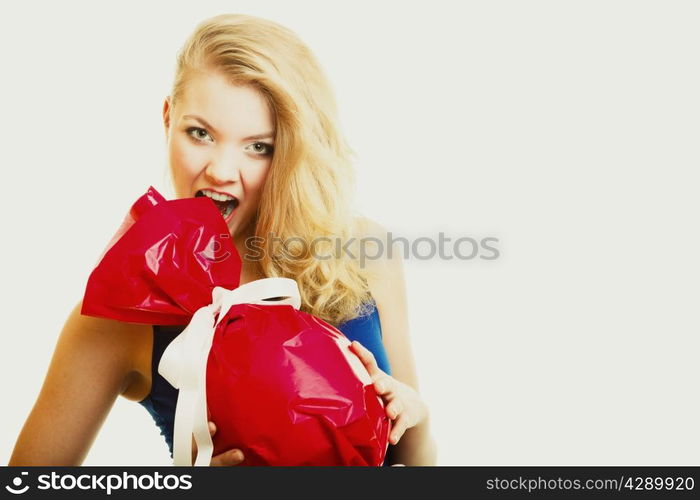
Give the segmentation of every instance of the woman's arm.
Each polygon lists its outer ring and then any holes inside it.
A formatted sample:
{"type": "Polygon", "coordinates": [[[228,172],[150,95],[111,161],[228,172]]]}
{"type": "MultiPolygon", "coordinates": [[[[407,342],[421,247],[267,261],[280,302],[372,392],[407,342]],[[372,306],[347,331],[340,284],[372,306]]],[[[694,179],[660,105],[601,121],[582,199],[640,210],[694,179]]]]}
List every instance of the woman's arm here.
{"type": "Polygon", "coordinates": [[[387,232],[381,225],[364,218],[364,237],[374,237],[384,242],[383,255],[375,260],[367,260],[365,264],[368,283],[379,312],[382,334],[382,340],[389,359],[392,375],[387,381],[391,383],[391,377],[400,383],[386,389],[390,399],[396,394],[400,395],[395,403],[388,406],[389,411],[395,410],[399,412],[407,409],[400,406],[410,404],[413,415],[400,417],[402,426],[397,425],[399,420],[394,421],[394,428],[402,427],[408,420],[421,420],[405,430],[395,448],[393,457],[396,462],[407,465],[435,465],[437,460],[436,444],[430,433],[428,410],[418,395],[418,381],[409,334],[406,289],[403,270],[403,247],[395,244],[390,257],[386,248],[387,232]]]}
{"type": "Polygon", "coordinates": [[[61,332],[45,379],[36,402],[21,430],[8,465],[12,466],[29,465],[81,465],[117,397],[128,389],[136,375],[134,363],[144,336],[150,333],[148,325],[140,325],[80,315],[81,301],[72,311],[61,332]]]}

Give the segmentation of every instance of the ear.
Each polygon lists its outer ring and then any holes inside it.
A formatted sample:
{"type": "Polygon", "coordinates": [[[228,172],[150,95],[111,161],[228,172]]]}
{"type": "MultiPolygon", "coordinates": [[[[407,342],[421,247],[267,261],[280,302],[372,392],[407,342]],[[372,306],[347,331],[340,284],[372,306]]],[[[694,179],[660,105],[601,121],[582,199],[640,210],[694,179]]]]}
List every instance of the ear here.
{"type": "Polygon", "coordinates": [[[172,108],[171,103],[171,96],[167,96],[164,101],[163,108],[163,120],[165,131],[166,137],[166,141],[169,137],[170,121],[170,113],[172,108]]]}

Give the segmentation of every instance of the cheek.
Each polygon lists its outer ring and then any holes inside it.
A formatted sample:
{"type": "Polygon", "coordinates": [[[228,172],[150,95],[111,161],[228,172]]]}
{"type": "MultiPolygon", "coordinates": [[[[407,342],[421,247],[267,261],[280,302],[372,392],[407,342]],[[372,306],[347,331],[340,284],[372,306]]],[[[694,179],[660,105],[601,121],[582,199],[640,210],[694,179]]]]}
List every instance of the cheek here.
{"type": "Polygon", "coordinates": [[[265,183],[269,169],[269,163],[266,166],[262,167],[248,169],[245,176],[245,186],[247,191],[257,197],[259,196],[265,183]]]}
{"type": "Polygon", "coordinates": [[[173,172],[173,176],[177,181],[186,182],[193,180],[199,173],[203,159],[197,149],[183,140],[175,139],[170,142],[169,151],[170,164],[173,172]]]}

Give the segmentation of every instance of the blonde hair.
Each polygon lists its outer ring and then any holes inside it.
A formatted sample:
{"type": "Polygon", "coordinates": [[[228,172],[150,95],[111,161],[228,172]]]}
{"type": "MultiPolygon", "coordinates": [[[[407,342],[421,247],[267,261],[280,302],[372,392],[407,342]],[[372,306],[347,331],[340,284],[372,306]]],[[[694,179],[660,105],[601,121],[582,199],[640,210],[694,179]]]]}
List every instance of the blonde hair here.
{"type": "MultiPolygon", "coordinates": [[[[367,311],[367,305],[371,299],[366,277],[356,258],[333,254],[339,242],[341,247],[357,235],[360,223],[351,210],[351,195],[355,181],[351,158],[353,154],[338,130],[336,103],[329,84],[314,55],[293,31],[271,21],[247,15],[223,14],[201,21],[179,52],[171,98],[173,106],[182,98],[189,76],[198,72],[214,72],[224,75],[232,84],[253,86],[266,97],[274,113],[275,127],[275,148],[271,166],[262,193],[255,224],[255,241],[262,241],[262,257],[255,263],[258,273],[266,277],[287,277],[297,280],[302,298],[302,309],[336,326],[367,311]],[[283,248],[294,258],[280,252],[279,241],[290,243],[283,248]],[[325,258],[314,257],[312,250],[325,258]]],[[[354,243],[348,246],[351,254],[357,256],[358,246],[354,243]]]]}

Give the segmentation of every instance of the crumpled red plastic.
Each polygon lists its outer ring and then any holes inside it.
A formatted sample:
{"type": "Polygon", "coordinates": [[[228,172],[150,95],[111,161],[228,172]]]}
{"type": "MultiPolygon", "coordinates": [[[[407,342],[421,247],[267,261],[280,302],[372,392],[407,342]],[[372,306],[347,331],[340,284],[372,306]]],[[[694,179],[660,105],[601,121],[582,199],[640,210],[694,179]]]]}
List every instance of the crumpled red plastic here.
{"type": "MultiPolygon", "coordinates": [[[[359,359],[349,348],[350,342],[340,331],[322,320],[288,305],[236,304],[230,309],[215,331],[206,369],[206,395],[210,417],[218,426],[213,438],[215,455],[232,448],[241,448],[245,457],[244,465],[381,465],[386,455],[390,425],[382,403],[359,359]]],[[[239,283],[241,262],[224,220],[212,201],[203,197],[167,201],[152,186],[133,205],[88,278],[81,314],[138,323],[169,325],[187,325],[196,310],[211,303],[213,287],[236,288],[239,283]]]]}

